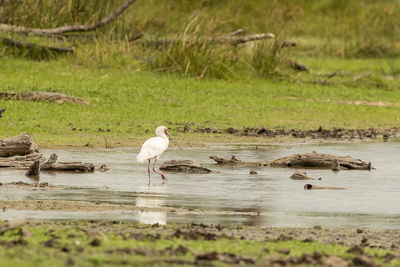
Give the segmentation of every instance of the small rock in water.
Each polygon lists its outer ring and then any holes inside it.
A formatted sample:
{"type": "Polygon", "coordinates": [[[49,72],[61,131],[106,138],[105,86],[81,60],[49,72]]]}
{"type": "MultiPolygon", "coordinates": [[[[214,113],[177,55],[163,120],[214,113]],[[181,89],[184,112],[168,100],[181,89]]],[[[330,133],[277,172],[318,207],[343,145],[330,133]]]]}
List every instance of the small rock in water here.
{"type": "Polygon", "coordinates": [[[253,170],[252,171],[251,169],[250,174],[253,175],[257,174],[257,172],[253,170]]]}

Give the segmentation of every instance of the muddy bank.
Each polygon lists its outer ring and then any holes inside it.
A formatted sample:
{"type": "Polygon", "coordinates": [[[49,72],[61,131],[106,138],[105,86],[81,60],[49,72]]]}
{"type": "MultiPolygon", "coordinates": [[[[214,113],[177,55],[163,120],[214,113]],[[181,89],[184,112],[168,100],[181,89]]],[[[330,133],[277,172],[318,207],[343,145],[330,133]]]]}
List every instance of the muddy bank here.
{"type": "MultiPolygon", "coordinates": [[[[44,266],[49,265],[46,261],[51,260],[53,264],[70,266],[92,265],[95,258],[96,266],[125,265],[167,266],[181,264],[189,265],[210,266],[225,264],[267,266],[312,266],[316,265],[329,266],[396,266],[399,262],[399,249],[400,231],[375,231],[353,228],[322,228],[318,226],[306,229],[290,228],[246,227],[220,224],[212,225],[197,224],[163,225],[146,225],[116,221],[107,222],[81,221],[29,221],[7,230],[0,237],[0,251],[7,250],[2,258],[3,262],[12,261],[12,255],[19,255],[19,263],[33,261],[44,266]],[[58,255],[53,257],[48,255],[58,255]]],[[[4,223],[0,223],[0,229],[5,229],[4,223]]]]}
{"type": "MultiPolygon", "coordinates": [[[[197,239],[203,236],[213,236],[213,239],[228,238],[240,238],[248,240],[269,241],[283,241],[298,240],[306,242],[316,241],[327,244],[338,244],[347,246],[358,245],[363,247],[389,249],[392,250],[400,250],[400,230],[376,230],[356,228],[324,228],[317,226],[309,228],[276,227],[254,226],[246,226],[226,224],[209,225],[192,223],[188,226],[177,224],[168,224],[165,226],[150,226],[140,225],[149,230],[149,234],[154,235],[162,233],[168,238],[178,235],[186,239],[197,239]]],[[[110,211],[161,212],[180,214],[205,214],[234,215],[259,216],[260,214],[256,212],[243,212],[208,210],[192,209],[165,207],[144,207],[129,205],[118,204],[96,203],[80,201],[44,200],[22,200],[18,201],[0,201],[0,208],[4,211],[9,209],[18,210],[25,210],[90,212],[99,211],[103,212],[110,211]]],[[[112,222],[92,222],[103,231],[111,230],[112,222]]],[[[118,221],[118,224],[128,226],[137,225],[137,223],[118,221]]],[[[80,224],[76,221],[69,221],[68,224],[80,224]]],[[[141,229],[137,229],[139,234],[141,229]]]]}
{"type": "Polygon", "coordinates": [[[187,215],[205,215],[209,214],[220,215],[231,215],[254,216],[259,216],[260,212],[250,211],[227,211],[208,209],[184,208],[158,206],[160,207],[149,207],[120,204],[98,203],[83,201],[52,200],[17,200],[15,201],[0,201],[0,208],[4,211],[9,209],[16,210],[46,211],[69,211],[90,212],[123,211],[152,212],[157,212],[187,215]]]}
{"type": "Polygon", "coordinates": [[[223,134],[227,134],[239,136],[243,136],[266,137],[270,138],[281,137],[306,138],[317,139],[351,140],[356,139],[373,139],[378,137],[382,137],[386,140],[398,136],[400,132],[400,128],[396,127],[387,129],[376,129],[372,128],[366,129],[345,129],[341,128],[325,129],[321,127],[317,129],[311,130],[289,129],[290,130],[280,129],[256,128],[229,128],[221,129],[214,127],[197,127],[186,124],[186,125],[174,128],[178,132],[206,133],[223,134]]]}

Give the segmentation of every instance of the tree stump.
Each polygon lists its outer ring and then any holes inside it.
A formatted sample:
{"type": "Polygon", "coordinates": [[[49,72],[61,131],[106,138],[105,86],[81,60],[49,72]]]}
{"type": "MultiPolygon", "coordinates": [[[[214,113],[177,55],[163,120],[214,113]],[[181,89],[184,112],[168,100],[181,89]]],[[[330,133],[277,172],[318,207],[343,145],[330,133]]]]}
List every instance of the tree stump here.
{"type": "Polygon", "coordinates": [[[39,177],[40,171],[40,160],[35,160],[31,166],[30,166],[28,170],[25,174],[26,176],[33,177],[39,177]]]}
{"type": "Polygon", "coordinates": [[[17,155],[24,156],[32,153],[39,152],[39,148],[32,138],[29,133],[25,132],[23,134],[2,140],[0,140],[0,157],[11,157],[17,155]]]}
{"type": "Polygon", "coordinates": [[[208,173],[212,172],[212,170],[204,167],[199,163],[193,160],[170,160],[172,161],[167,161],[163,163],[160,167],[160,170],[171,171],[177,172],[196,173],[208,173]]]}

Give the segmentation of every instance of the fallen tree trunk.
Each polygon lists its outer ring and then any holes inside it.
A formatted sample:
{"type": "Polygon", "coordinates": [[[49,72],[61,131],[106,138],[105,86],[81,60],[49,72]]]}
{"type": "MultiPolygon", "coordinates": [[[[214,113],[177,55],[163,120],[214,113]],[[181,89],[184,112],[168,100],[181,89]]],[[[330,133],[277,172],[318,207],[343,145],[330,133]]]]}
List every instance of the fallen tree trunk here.
{"type": "Polygon", "coordinates": [[[305,184],[304,186],[304,190],[313,190],[317,189],[330,190],[344,190],[347,188],[342,187],[326,186],[322,186],[309,184],[305,184]]]}
{"type": "Polygon", "coordinates": [[[89,105],[89,102],[82,98],[66,95],[61,93],[47,92],[43,92],[37,91],[39,92],[26,92],[20,93],[4,92],[0,92],[0,98],[11,100],[15,100],[38,101],[43,101],[50,102],[58,104],[69,103],[76,104],[89,105]]]}
{"type": "Polygon", "coordinates": [[[7,46],[13,47],[21,49],[33,49],[46,50],[57,53],[72,53],[75,51],[70,47],[62,47],[48,46],[27,42],[22,42],[14,40],[7,38],[2,38],[2,43],[7,46]]]}
{"type": "Polygon", "coordinates": [[[11,32],[16,32],[28,34],[41,35],[58,35],[73,32],[85,32],[92,31],[109,23],[116,19],[119,16],[132,4],[137,0],[128,0],[113,12],[106,17],[97,22],[92,24],[80,25],[74,25],[72,26],[68,25],[50,29],[27,28],[27,27],[11,25],[7,24],[0,24],[0,30],[11,32]]]}
{"type": "Polygon", "coordinates": [[[42,154],[38,153],[34,153],[23,156],[4,157],[0,157],[0,168],[7,168],[5,167],[14,168],[20,168],[24,169],[30,167],[34,162],[36,160],[43,162],[45,161],[45,158],[43,158],[42,154]]]}
{"type": "Polygon", "coordinates": [[[296,169],[295,173],[290,176],[290,179],[295,180],[320,180],[323,178],[312,178],[308,176],[307,176],[306,172],[301,171],[297,170],[296,169]]]}
{"type": "Polygon", "coordinates": [[[161,170],[177,172],[198,173],[208,173],[212,172],[212,170],[204,167],[199,163],[193,160],[170,160],[172,161],[167,161],[163,163],[160,167],[161,170]]]}
{"type": "Polygon", "coordinates": [[[218,164],[225,165],[223,164],[232,165],[243,164],[247,164],[250,162],[244,162],[239,159],[234,155],[232,155],[231,158],[224,158],[216,156],[209,156],[210,159],[212,159],[218,163],[216,164],[218,164]]]}
{"type": "Polygon", "coordinates": [[[232,159],[227,158],[223,158],[215,156],[211,156],[209,157],[219,164],[236,165],[245,165],[279,167],[308,168],[331,169],[347,169],[370,170],[375,169],[371,166],[371,162],[367,163],[358,159],[353,158],[349,156],[340,156],[313,152],[311,153],[299,154],[295,154],[290,156],[278,159],[272,161],[258,162],[245,162],[232,155],[232,159]]]}
{"type": "Polygon", "coordinates": [[[92,163],[74,162],[56,162],[50,166],[45,168],[42,167],[42,170],[51,171],[65,171],[84,172],[94,172],[95,168],[93,164],[92,163]]]}
{"type": "Polygon", "coordinates": [[[313,152],[311,153],[299,154],[295,154],[290,156],[278,159],[268,162],[268,165],[272,167],[279,167],[312,168],[331,169],[336,160],[340,165],[340,169],[348,169],[369,170],[373,169],[370,162],[368,163],[364,162],[359,159],[356,159],[349,156],[339,156],[327,154],[313,152]]]}
{"type": "Polygon", "coordinates": [[[29,133],[25,132],[23,134],[2,140],[0,140],[0,157],[11,157],[16,155],[20,155],[21,156],[31,154],[37,152],[39,152],[39,148],[32,138],[29,133]]]}

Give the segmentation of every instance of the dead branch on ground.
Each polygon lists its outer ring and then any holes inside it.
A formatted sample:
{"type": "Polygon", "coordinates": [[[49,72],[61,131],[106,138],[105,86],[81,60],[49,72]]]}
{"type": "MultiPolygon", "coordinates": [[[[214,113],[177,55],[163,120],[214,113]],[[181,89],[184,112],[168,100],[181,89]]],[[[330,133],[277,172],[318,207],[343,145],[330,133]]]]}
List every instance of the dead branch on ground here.
{"type": "Polygon", "coordinates": [[[4,45],[16,48],[23,49],[31,49],[46,50],[57,53],[72,53],[75,51],[70,47],[62,47],[48,46],[27,42],[21,42],[17,41],[7,38],[2,38],[0,39],[4,45]]]}
{"type": "Polygon", "coordinates": [[[137,0],[128,0],[113,12],[106,17],[95,23],[82,25],[68,25],[49,29],[31,28],[6,24],[0,24],[0,30],[10,32],[14,32],[27,34],[42,35],[57,35],[74,32],[86,32],[95,30],[111,22],[121,15],[128,7],[137,0]]]}

